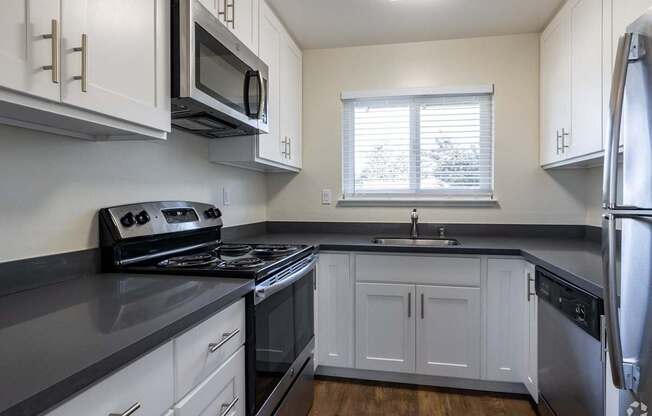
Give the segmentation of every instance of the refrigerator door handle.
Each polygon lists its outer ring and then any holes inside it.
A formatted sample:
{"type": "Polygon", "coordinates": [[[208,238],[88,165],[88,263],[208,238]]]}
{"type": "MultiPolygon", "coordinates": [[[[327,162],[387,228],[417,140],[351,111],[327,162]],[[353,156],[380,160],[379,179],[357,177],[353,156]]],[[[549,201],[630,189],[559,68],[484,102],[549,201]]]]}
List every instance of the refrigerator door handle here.
{"type": "Polygon", "coordinates": [[[603,274],[605,277],[605,300],[604,298],[606,321],[606,332],[609,356],[611,365],[613,385],[619,389],[625,389],[625,379],[622,346],[620,334],[620,324],[618,312],[618,302],[616,276],[616,215],[609,213],[603,216],[603,245],[602,249],[603,267],[603,274]]]}
{"type": "Polygon", "coordinates": [[[622,115],[628,66],[629,62],[629,52],[631,48],[633,36],[631,33],[627,33],[620,38],[618,48],[612,82],[609,115],[608,141],[605,150],[603,185],[603,207],[609,209],[617,209],[617,182],[618,172],[617,168],[619,144],[621,132],[622,120],[622,115]]]}

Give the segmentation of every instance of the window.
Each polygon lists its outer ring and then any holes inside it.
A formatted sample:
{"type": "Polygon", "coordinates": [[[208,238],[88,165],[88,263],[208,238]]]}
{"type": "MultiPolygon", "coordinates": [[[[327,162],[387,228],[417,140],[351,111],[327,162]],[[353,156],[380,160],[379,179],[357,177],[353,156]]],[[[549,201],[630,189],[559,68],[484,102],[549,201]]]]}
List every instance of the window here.
{"type": "Polygon", "coordinates": [[[491,200],[493,196],[493,86],[470,89],[386,92],[382,94],[374,93],[343,93],[343,180],[344,200],[451,200],[491,200]]]}

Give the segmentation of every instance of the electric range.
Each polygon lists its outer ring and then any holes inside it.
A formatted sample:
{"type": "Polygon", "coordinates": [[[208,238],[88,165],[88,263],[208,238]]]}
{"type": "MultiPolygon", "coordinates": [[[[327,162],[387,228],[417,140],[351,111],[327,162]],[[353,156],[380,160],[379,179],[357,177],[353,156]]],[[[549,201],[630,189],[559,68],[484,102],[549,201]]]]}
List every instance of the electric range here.
{"type": "Polygon", "coordinates": [[[312,404],[312,392],[314,341],[314,295],[316,255],[314,247],[306,245],[272,245],[237,243],[226,244],[221,242],[222,214],[215,205],[186,201],[160,201],[134,204],[105,208],[100,211],[100,240],[103,271],[164,275],[168,274],[198,277],[245,278],[256,280],[254,293],[247,298],[247,332],[251,334],[247,339],[247,414],[251,416],[269,416],[278,414],[307,415],[312,404]]]}

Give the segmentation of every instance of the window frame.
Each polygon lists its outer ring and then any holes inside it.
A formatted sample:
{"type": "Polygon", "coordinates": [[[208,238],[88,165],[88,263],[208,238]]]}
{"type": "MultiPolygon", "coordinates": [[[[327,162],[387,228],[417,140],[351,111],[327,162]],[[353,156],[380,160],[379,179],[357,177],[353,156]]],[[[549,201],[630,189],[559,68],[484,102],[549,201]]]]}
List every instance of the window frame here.
{"type": "Polygon", "coordinates": [[[380,90],[372,91],[353,91],[341,93],[342,108],[341,139],[342,161],[341,165],[342,181],[342,193],[338,205],[370,205],[374,206],[393,205],[473,205],[496,204],[495,185],[495,92],[494,84],[477,86],[380,90]],[[410,146],[412,150],[409,155],[410,161],[410,168],[414,167],[415,172],[410,172],[408,179],[410,183],[409,190],[405,192],[398,191],[390,192],[346,193],[347,189],[354,189],[351,183],[355,181],[355,149],[355,139],[347,140],[347,120],[346,107],[347,102],[365,100],[399,99],[404,98],[418,104],[419,99],[433,96],[440,97],[450,96],[461,97],[467,95],[489,95],[491,101],[490,156],[489,179],[489,190],[472,191],[459,189],[448,190],[444,192],[439,190],[420,190],[418,184],[421,178],[420,171],[420,157],[421,135],[413,130],[420,128],[418,123],[411,119],[418,114],[419,110],[410,109],[410,146]],[[351,175],[347,175],[347,169],[354,171],[351,175]]]}

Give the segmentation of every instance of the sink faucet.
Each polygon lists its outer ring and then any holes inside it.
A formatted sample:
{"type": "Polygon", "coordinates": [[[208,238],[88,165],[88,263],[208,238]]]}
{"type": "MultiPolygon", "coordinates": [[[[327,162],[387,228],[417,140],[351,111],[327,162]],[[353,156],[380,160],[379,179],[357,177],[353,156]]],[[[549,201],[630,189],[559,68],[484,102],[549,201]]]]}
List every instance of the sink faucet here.
{"type": "Polygon", "coordinates": [[[418,238],[418,222],[419,216],[417,212],[417,209],[413,209],[411,213],[411,227],[410,236],[413,240],[418,238]]]}

